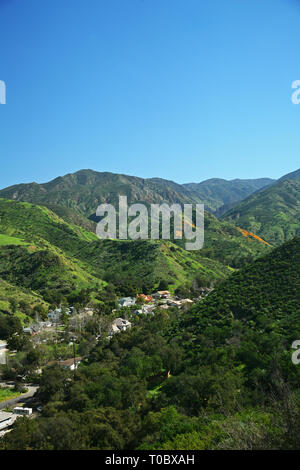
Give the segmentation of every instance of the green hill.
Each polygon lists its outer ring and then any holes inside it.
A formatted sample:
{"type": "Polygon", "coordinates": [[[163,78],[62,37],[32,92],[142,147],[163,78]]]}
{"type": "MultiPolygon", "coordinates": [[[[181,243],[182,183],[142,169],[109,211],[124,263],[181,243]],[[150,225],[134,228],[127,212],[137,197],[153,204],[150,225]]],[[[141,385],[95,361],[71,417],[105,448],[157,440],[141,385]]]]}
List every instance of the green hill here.
{"type": "Polygon", "coordinates": [[[226,212],[227,210],[253,193],[275,182],[276,181],[269,178],[251,179],[240,180],[242,179],[227,180],[216,178],[211,178],[213,179],[206,180],[200,183],[191,183],[182,185],[191,192],[192,192],[193,196],[203,202],[206,208],[219,216],[226,212]]]}
{"type": "MultiPolygon", "coordinates": [[[[98,205],[104,202],[118,204],[118,195],[127,195],[129,204],[143,202],[148,206],[152,203],[193,203],[200,202],[199,196],[195,192],[173,182],[157,178],[147,179],[109,173],[100,173],[90,170],[82,170],[76,173],[63,176],[44,184],[37,183],[16,185],[0,191],[0,196],[17,201],[27,201],[32,203],[45,205],[71,226],[81,226],[86,230],[95,232],[95,224],[91,221],[95,219],[95,212],[98,205]]],[[[224,264],[234,267],[239,267],[254,258],[267,252],[268,248],[264,244],[249,238],[244,237],[238,229],[226,221],[220,222],[210,214],[206,212],[205,223],[205,246],[201,256],[214,259],[224,264]]],[[[225,182],[226,190],[221,190],[216,197],[223,201],[225,192],[229,196],[231,186],[236,186],[240,188],[236,193],[235,197],[243,197],[246,191],[252,191],[264,184],[268,184],[268,179],[225,182]]],[[[208,181],[206,197],[215,190],[214,186],[219,187],[223,180],[216,180],[217,184],[210,187],[208,181]]],[[[52,243],[53,239],[47,234],[47,239],[52,243]]],[[[184,245],[178,241],[177,245],[184,245]]]]}
{"type": "Polygon", "coordinates": [[[39,397],[45,410],[34,420],[18,420],[11,432],[6,435],[0,445],[5,449],[134,449],[149,450],[278,449],[299,449],[299,427],[300,405],[299,391],[300,381],[300,366],[292,363],[292,343],[300,337],[299,293],[300,283],[300,238],[289,242],[232,275],[221,284],[205,299],[179,315],[172,311],[157,311],[152,318],[138,318],[131,329],[114,336],[111,341],[100,340],[84,363],[80,365],[74,378],[54,367],[45,369],[40,382],[39,397]],[[65,431],[57,438],[56,428],[63,425],[65,431]]]}
{"type": "Polygon", "coordinates": [[[171,202],[190,203],[195,202],[189,191],[182,186],[171,181],[162,180],[158,178],[146,179],[131,176],[109,173],[101,173],[90,170],[82,170],[75,173],[59,177],[45,184],[41,184],[33,183],[16,185],[0,190],[0,197],[11,199],[18,201],[25,201],[43,205],[60,206],[74,210],[78,214],[80,214],[88,218],[94,216],[96,210],[99,204],[105,202],[113,204],[118,204],[120,194],[128,197],[128,203],[143,202],[149,204],[154,203],[171,202]]]}
{"type": "Polygon", "coordinates": [[[30,316],[34,318],[35,312],[40,312],[42,308],[42,310],[47,310],[49,306],[42,298],[41,296],[28,289],[22,288],[10,283],[0,278],[0,314],[4,314],[15,315],[22,321],[26,320],[30,316]]]}
{"type": "Polygon", "coordinates": [[[74,290],[88,288],[96,291],[100,290],[104,279],[113,283],[126,294],[126,289],[147,289],[148,292],[157,287],[161,280],[167,280],[171,289],[190,280],[197,274],[212,280],[222,279],[233,271],[218,261],[209,259],[200,252],[188,252],[170,242],[99,240],[96,235],[78,226],[68,224],[46,207],[33,204],[0,199],[0,233],[2,241],[0,248],[0,276],[10,282],[37,291],[48,300],[67,295],[74,290]]]}
{"type": "Polygon", "coordinates": [[[41,184],[33,183],[16,185],[0,190],[0,197],[21,201],[25,201],[48,206],[55,212],[69,222],[79,225],[84,223],[88,228],[87,221],[83,218],[79,219],[79,215],[88,218],[93,217],[98,205],[105,202],[117,205],[119,195],[127,195],[129,204],[141,202],[148,204],[155,203],[204,203],[207,210],[214,212],[218,210],[221,214],[224,210],[223,206],[228,206],[240,201],[252,193],[272,183],[274,180],[267,178],[248,180],[237,180],[228,181],[221,179],[212,179],[199,183],[193,183],[181,185],[171,181],[159,178],[153,178],[145,179],[132,176],[89,170],[81,170],[75,173],[59,177],[47,183],[41,184]],[[62,214],[61,206],[69,210],[62,214]],[[77,212],[77,220],[74,219],[77,212]]]}
{"type": "Polygon", "coordinates": [[[276,246],[300,234],[300,179],[289,179],[283,178],[282,180],[268,188],[252,195],[248,198],[237,205],[223,216],[222,220],[232,221],[241,228],[248,230],[258,235],[271,244],[276,246]]]}

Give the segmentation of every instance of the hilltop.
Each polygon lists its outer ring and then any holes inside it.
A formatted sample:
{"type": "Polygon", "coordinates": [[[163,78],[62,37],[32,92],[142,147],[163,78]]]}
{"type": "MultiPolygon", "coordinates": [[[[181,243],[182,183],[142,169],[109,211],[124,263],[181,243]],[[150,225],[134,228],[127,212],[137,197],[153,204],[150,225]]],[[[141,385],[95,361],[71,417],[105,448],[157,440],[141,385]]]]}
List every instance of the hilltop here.
{"type": "Polygon", "coordinates": [[[127,195],[129,204],[142,202],[148,205],[152,203],[204,203],[206,210],[224,212],[224,207],[240,201],[252,193],[274,182],[274,180],[267,178],[248,180],[237,180],[228,181],[216,178],[204,181],[200,183],[180,184],[160,178],[151,178],[145,179],[133,176],[104,172],[98,172],[87,169],[56,178],[49,182],[42,184],[35,183],[19,184],[0,190],[0,197],[39,204],[46,205],[56,212],[56,210],[61,211],[60,207],[68,208],[63,217],[69,217],[68,221],[73,220],[74,223],[87,223],[82,216],[89,219],[94,218],[95,211],[98,205],[105,202],[117,205],[119,195],[127,195]],[[73,218],[77,215],[77,222],[73,218]]]}

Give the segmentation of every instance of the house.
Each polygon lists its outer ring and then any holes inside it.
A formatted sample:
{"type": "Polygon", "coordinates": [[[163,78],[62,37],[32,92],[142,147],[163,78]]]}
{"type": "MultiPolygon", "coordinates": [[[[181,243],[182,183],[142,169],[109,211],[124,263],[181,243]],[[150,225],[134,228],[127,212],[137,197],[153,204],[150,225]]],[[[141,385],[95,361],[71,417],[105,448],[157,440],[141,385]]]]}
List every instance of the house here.
{"type": "Polygon", "coordinates": [[[13,414],[18,415],[26,415],[28,416],[32,414],[32,408],[15,407],[13,410],[13,414]]]}
{"type": "Polygon", "coordinates": [[[141,308],[134,311],[134,314],[149,314],[154,315],[153,311],[156,307],[156,306],[152,304],[150,305],[145,305],[141,306],[141,308]]]}
{"type": "Polygon", "coordinates": [[[158,299],[166,299],[170,298],[170,292],[166,290],[167,291],[158,291],[154,294],[152,294],[152,297],[158,299]]]}
{"type": "Polygon", "coordinates": [[[109,331],[109,336],[113,336],[115,334],[120,332],[121,331],[125,331],[130,328],[131,328],[132,325],[131,322],[121,318],[116,318],[118,319],[115,319],[111,326],[110,333],[109,331]]]}
{"type": "Polygon", "coordinates": [[[118,309],[119,309],[123,307],[131,307],[131,306],[135,305],[136,301],[137,300],[133,297],[125,297],[118,300],[118,309]]]}
{"type": "Polygon", "coordinates": [[[73,358],[70,358],[66,360],[62,361],[51,361],[47,364],[48,366],[55,365],[59,365],[64,368],[67,369],[74,371],[73,370],[77,369],[78,365],[81,363],[82,359],[81,357],[77,357],[73,358]]]}
{"type": "Polygon", "coordinates": [[[150,295],[141,294],[137,295],[137,300],[139,300],[139,299],[146,303],[148,303],[152,301],[152,296],[150,295]]]}
{"type": "MultiPolygon", "coordinates": [[[[62,308],[60,307],[48,313],[48,318],[53,322],[58,322],[60,319],[62,315],[62,308]]],[[[66,314],[69,315],[73,314],[74,310],[74,307],[69,307],[71,308],[67,308],[65,311],[66,314]]]]}
{"type": "Polygon", "coordinates": [[[48,313],[48,318],[53,322],[58,322],[61,316],[62,310],[61,308],[58,308],[48,313]]]}
{"type": "Polygon", "coordinates": [[[43,329],[43,325],[42,327],[41,323],[35,323],[27,327],[23,327],[23,332],[27,334],[33,335],[39,332],[39,331],[43,329]]]}
{"type": "Polygon", "coordinates": [[[8,427],[12,425],[13,422],[12,415],[13,417],[12,413],[10,413],[4,412],[0,410],[0,431],[6,430],[8,427]]]}
{"type": "Polygon", "coordinates": [[[26,334],[32,335],[33,333],[33,331],[31,327],[23,327],[23,332],[26,334]]]}
{"type": "Polygon", "coordinates": [[[60,361],[59,363],[63,368],[72,370],[72,371],[78,368],[78,365],[81,363],[82,359],[81,357],[74,357],[76,358],[71,358],[64,361],[60,361]]]}

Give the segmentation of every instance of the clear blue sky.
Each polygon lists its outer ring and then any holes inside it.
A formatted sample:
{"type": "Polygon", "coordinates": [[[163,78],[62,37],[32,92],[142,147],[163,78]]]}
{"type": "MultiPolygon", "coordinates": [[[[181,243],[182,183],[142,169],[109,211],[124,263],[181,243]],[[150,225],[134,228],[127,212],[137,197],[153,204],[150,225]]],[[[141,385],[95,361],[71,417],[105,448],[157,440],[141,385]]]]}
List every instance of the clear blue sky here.
{"type": "Polygon", "coordinates": [[[300,0],[20,0],[0,0],[0,42],[1,46],[0,77],[7,84],[7,105],[0,105],[0,150],[1,160],[0,187],[22,182],[44,182],[58,176],[84,168],[129,174],[145,177],[158,176],[180,182],[200,181],[212,177],[232,178],[279,177],[300,167],[300,107],[291,103],[291,82],[300,78],[300,0]]]}

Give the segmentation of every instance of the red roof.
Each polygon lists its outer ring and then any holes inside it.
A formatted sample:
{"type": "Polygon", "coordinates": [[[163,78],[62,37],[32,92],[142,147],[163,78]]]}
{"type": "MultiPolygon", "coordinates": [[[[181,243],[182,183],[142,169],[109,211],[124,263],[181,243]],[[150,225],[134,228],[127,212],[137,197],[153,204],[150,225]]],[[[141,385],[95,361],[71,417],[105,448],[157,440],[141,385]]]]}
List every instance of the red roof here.
{"type": "Polygon", "coordinates": [[[152,296],[143,294],[139,294],[138,296],[137,294],[137,298],[141,298],[146,301],[149,302],[152,300],[152,296]]]}

